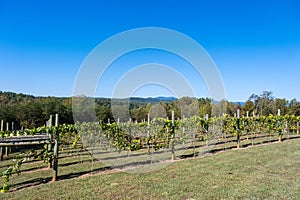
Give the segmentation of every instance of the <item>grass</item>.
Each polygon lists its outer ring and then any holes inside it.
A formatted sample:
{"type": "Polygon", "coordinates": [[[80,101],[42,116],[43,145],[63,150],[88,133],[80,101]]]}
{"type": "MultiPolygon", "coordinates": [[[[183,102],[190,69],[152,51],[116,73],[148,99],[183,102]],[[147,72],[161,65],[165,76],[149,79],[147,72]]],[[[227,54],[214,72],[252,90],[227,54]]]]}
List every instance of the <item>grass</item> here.
{"type": "MultiPolygon", "coordinates": [[[[59,172],[60,180],[57,182],[50,182],[52,173],[51,170],[35,170],[45,168],[48,165],[38,162],[30,162],[25,164],[23,169],[27,170],[19,176],[14,175],[11,180],[14,189],[10,192],[5,194],[0,194],[0,199],[300,199],[300,139],[294,139],[292,140],[287,140],[281,143],[275,143],[237,150],[230,150],[217,154],[207,156],[203,158],[189,159],[175,162],[160,170],[149,173],[131,173],[121,172],[105,174],[96,174],[91,176],[81,177],[81,175],[88,174],[92,171],[95,173],[105,170],[104,165],[98,161],[93,161],[89,155],[83,152],[71,157],[61,154],[59,172]],[[30,173],[30,169],[34,170],[30,173]]],[[[9,161],[0,162],[0,167],[7,165],[9,161]]]]}

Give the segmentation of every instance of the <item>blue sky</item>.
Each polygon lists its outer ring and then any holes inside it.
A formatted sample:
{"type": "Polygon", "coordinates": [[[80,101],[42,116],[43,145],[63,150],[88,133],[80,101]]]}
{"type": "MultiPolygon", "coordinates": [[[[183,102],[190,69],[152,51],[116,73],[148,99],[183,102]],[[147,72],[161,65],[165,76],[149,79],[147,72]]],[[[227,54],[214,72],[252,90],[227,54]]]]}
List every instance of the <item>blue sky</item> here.
{"type": "MultiPolygon", "coordinates": [[[[0,91],[9,91],[44,96],[71,96],[73,92],[74,81],[82,63],[87,55],[102,41],[120,32],[139,27],[162,27],[172,29],[186,34],[202,45],[217,65],[223,80],[227,98],[231,101],[245,101],[253,93],[258,94],[264,90],[273,91],[275,97],[291,99],[296,98],[300,100],[300,85],[299,81],[300,67],[300,4],[298,0],[275,1],[241,1],[235,0],[221,1],[196,1],[188,0],[182,1],[160,0],[142,1],[105,1],[35,1],[31,0],[21,1],[0,0],[0,91]]],[[[118,61],[119,66],[126,66],[128,70],[135,63],[158,61],[172,65],[179,71],[184,71],[186,77],[191,83],[198,97],[209,95],[202,80],[194,78],[192,70],[181,70],[180,65],[181,61],[175,62],[176,58],[165,53],[148,50],[142,53],[138,52],[118,61]]],[[[118,73],[111,72],[99,84],[99,89],[96,95],[109,97],[113,88],[113,81],[118,79],[118,73]]],[[[147,86],[135,92],[135,96],[167,96],[172,94],[165,88],[147,86]]],[[[119,76],[126,72],[125,68],[119,71],[119,76]]]]}

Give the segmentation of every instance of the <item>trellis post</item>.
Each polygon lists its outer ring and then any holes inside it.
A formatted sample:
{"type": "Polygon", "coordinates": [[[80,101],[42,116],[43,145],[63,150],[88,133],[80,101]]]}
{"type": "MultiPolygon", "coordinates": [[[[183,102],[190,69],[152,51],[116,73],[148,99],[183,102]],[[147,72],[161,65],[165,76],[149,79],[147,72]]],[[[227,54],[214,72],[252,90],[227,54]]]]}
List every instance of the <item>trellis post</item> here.
{"type": "MultiPolygon", "coordinates": [[[[52,123],[53,119],[52,121],[53,116],[51,114],[50,117],[48,121],[47,125],[49,128],[52,127],[52,123]]],[[[52,143],[48,144],[48,151],[51,152],[52,150],[52,143]]],[[[53,140],[53,133],[50,132],[49,136],[51,143],[53,140]]],[[[52,169],[52,159],[50,159],[48,165],[49,170],[51,167],[52,169]]]]}
{"type": "MultiPolygon", "coordinates": [[[[5,147],[5,156],[9,156],[8,155],[9,148],[7,147],[5,147]]],[[[6,130],[9,131],[9,124],[10,123],[6,122],[6,130]]]]}
{"type": "MultiPolygon", "coordinates": [[[[283,135],[282,130],[278,130],[278,141],[281,142],[282,140],[282,133],[283,135]]],[[[277,124],[277,125],[279,129],[282,125],[283,126],[280,121],[279,118],[277,124]]],[[[280,110],[279,108],[278,110],[278,113],[277,113],[279,117],[281,115],[280,110]]]]}
{"type": "MultiPolygon", "coordinates": [[[[0,147],[0,161],[3,161],[3,147],[0,147]]],[[[3,131],[3,130],[4,126],[3,128],[4,124],[4,120],[1,120],[1,131],[3,131]]]]}
{"type": "Polygon", "coordinates": [[[238,109],[236,114],[237,118],[237,149],[241,148],[240,147],[241,136],[240,125],[240,109],[238,109]]]}
{"type": "Polygon", "coordinates": [[[3,131],[4,122],[5,121],[1,120],[1,131],[3,131]]]}
{"type": "Polygon", "coordinates": [[[52,181],[56,181],[57,180],[58,170],[58,153],[59,149],[58,145],[59,146],[58,142],[59,138],[59,133],[57,128],[58,126],[58,114],[56,114],[55,117],[55,125],[56,129],[54,137],[54,143],[55,141],[54,148],[53,165],[53,176],[52,181]]]}
{"type": "Polygon", "coordinates": [[[171,141],[172,139],[171,144],[171,151],[172,155],[171,159],[174,160],[175,160],[175,150],[174,146],[175,136],[175,131],[174,116],[174,111],[172,111],[172,121],[171,136],[171,141]]]}
{"type": "Polygon", "coordinates": [[[150,112],[148,112],[147,117],[147,145],[148,151],[147,149],[149,155],[150,153],[150,112]]]}

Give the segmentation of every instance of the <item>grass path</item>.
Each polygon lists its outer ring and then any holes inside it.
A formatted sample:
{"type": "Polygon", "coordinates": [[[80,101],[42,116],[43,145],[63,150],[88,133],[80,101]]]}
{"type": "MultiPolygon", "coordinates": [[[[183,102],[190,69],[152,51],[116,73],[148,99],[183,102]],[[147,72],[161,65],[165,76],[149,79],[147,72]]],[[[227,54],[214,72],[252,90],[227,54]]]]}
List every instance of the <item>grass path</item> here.
{"type": "MultiPolygon", "coordinates": [[[[5,194],[0,194],[0,199],[296,199],[300,199],[300,139],[288,140],[281,143],[275,143],[237,150],[228,151],[201,158],[193,159],[189,159],[173,163],[162,169],[151,173],[142,173],[138,174],[121,172],[109,173],[99,173],[104,171],[103,165],[98,161],[88,162],[88,155],[82,155],[71,160],[65,159],[61,164],[59,175],[69,177],[57,182],[44,184],[37,184],[37,186],[22,189],[5,194]],[[91,168],[96,169],[96,175],[88,176],[76,175],[76,172],[88,172],[91,168]],[[68,162],[74,163],[69,165],[68,162]]],[[[48,177],[51,177],[51,172],[44,170],[23,174],[19,176],[13,176],[12,180],[16,187],[23,184],[27,181],[32,181],[41,177],[41,183],[46,182],[48,177]]],[[[30,168],[30,163],[26,166],[30,168]]]]}

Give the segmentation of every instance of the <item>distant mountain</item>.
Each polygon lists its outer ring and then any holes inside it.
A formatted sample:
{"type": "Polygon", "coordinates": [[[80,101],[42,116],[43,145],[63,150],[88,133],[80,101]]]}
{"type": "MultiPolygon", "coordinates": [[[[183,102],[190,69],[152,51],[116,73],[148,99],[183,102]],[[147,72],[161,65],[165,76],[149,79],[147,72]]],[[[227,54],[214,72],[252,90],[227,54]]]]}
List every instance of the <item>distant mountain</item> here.
{"type": "Polygon", "coordinates": [[[245,104],[245,102],[233,102],[235,105],[239,105],[244,106],[245,104]]]}
{"type": "Polygon", "coordinates": [[[173,102],[171,101],[179,100],[177,98],[173,97],[165,97],[159,96],[161,97],[156,97],[156,99],[158,99],[162,101],[173,102]]]}
{"type": "Polygon", "coordinates": [[[145,103],[152,103],[167,102],[171,102],[177,100],[177,98],[173,97],[150,97],[146,98],[140,97],[130,97],[130,101],[132,102],[145,103]]]}
{"type": "MultiPolygon", "coordinates": [[[[236,105],[240,105],[243,106],[245,105],[245,102],[230,102],[236,105]]],[[[217,104],[221,101],[213,101],[214,104],[217,104]]]]}

